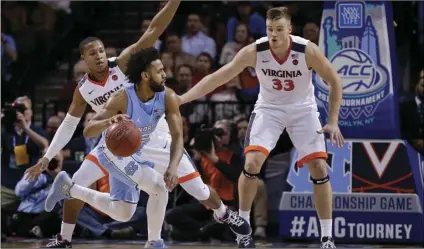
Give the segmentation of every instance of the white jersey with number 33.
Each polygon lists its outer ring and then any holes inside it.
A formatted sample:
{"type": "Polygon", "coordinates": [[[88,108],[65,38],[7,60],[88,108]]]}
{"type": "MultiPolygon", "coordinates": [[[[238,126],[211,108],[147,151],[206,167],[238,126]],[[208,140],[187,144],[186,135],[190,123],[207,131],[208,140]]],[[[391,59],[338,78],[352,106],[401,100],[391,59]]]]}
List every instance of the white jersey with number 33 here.
{"type": "Polygon", "coordinates": [[[301,37],[290,35],[290,44],[288,53],[285,59],[279,60],[274,54],[270,47],[269,42],[267,37],[260,38],[256,42],[257,56],[256,67],[256,71],[260,84],[260,91],[257,103],[258,106],[267,107],[283,107],[289,105],[316,105],[314,93],[314,87],[312,83],[312,72],[306,64],[305,53],[306,46],[309,41],[301,37]]]}

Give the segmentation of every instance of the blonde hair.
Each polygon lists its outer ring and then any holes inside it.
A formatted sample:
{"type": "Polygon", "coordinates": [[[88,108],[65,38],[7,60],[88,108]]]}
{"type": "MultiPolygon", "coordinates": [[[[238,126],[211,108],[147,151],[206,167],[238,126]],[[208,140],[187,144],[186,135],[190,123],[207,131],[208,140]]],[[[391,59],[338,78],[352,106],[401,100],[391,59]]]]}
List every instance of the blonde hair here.
{"type": "Polygon", "coordinates": [[[266,16],[268,20],[278,20],[282,18],[284,18],[288,20],[291,20],[291,16],[287,7],[276,7],[268,10],[266,16]]]}

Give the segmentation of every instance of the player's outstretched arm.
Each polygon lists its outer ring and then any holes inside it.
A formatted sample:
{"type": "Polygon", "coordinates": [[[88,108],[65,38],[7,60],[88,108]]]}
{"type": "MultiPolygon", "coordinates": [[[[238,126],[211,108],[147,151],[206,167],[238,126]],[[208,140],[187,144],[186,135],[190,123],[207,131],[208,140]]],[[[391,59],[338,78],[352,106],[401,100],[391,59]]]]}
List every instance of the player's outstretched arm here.
{"type": "Polygon", "coordinates": [[[218,87],[229,82],[229,81],[235,77],[247,67],[255,67],[256,63],[256,44],[253,43],[245,47],[238,52],[233,60],[212,74],[206,76],[198,83],[186,93],[180,96],[180,103],[183,104],[197,99],[211,92],[218,87]]]}
{"type": "Polygon", "coordinates": [[[165,100],[166,116],[172,139],[170,147],[170,162],[168,168],[164,174],[164,179],[166,186],[169,191],[172,191],[178,182],[177,169],[183,154],[184,148],[182,125],[182,120],[181,115],[179,109],[178,98],[174,91],[168,88],[166,89],[165,100]]]}
{"type": "Polygon", "coordinates": [[[86,127],[83,132],[84,137],[97,137],[106,129],[112,124],[121,120],[127,118],[126,112],[127,110],[127,104],[128,100],[127,95],[124,89],[121,89],[110,97],[103,109],[92,118],[86,127]]]}
{"type": "Polygon", "coordinates": [[[159,38],[168,26],[173,18],[180,4],[181,0],[170,0],[164,7],[152,20],[147,30],[138,41],[125,49],[122,52],[117,59],[117,63],[120,69],[125,73],[127,67],[127,63],[131,55],[144,48],[152,47],[157,39],[159,38]]]}
{"type": "Polygon", "coordinates": [[[56,156],[58,152],[64,148],[66,144],[70,141],[79,123],[81,118],[85,111],[86,107],[86,103],[81,95],[78,87],[76,87],[73,95],[73,99],[67,114],[65,118],[62,122],[54,136],[53,139],[44,156],[37,164],[26,170],[27,175],[26,179],[29,180],[36,179],[41,172],[47,169],[48,165],[52,158],[56,156]]]}
{"type": "Polygon", "coordinates": [[[307,65],[318,73],[324,81],[325,80],[330,85],[329,116],[328,123],[337,125],[338,123],[339,112],[342,99],[342,84],[341,79],[335,70],[332,66],[329,60],[325,57],[321,51],[318,46],[311,42],[308,42],[306,49],[306,59],[307,65]]]}
{"type": "Polygon", "coordinates": [[[183,154],[184,147],[183,136],[182,121],[181,114],[179,108],[178,102],[178,98],[174,91],[168,88],[167,87],[165,96],[166,114],[167,120],[171,135],[172,139],[170,151],[170,162],[169,167],[173,167],[177,168],[180,162],[181,158],[183,154]]]}

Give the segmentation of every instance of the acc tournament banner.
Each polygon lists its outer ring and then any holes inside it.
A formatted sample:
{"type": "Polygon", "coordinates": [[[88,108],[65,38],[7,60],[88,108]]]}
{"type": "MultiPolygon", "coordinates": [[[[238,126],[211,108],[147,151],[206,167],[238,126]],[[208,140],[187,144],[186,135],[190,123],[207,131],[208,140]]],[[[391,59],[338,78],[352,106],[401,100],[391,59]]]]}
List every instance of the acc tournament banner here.
{"type": "MultiPolygon", "coordinates": [[[[401,140],[348,140],[341,149],[327,140],[328,164],[327,168],[333,192],[333,236],[338,242],[405,243],[422,243],[424,234],[423,206],[424,202],[423,190],[424,170],[423,157],[405,141],[401,140]]],[[[313,187],[307,167],[297,168],[295,164],[297,157],[295,149],[292,153],[292,160],[287,180],[292,189],[288,192],[284,192],[281,199],[279,211],[280,215],[280,235],[287,239],[318,239],[320,234],[320,224],[314,206],[313,187]]]]}
{"type": "MultiPolygon", "coordinates": [[[[341,2],[325,2],[322,18],[319,42],[320,47],[342,79],[343,89],[343,97],[339,119],[339,125],[345,137],[350,138],[371,138],[388,139],[399,138],[397,106],[397,76],[392,11],[390,2],[339,1],[341,2]]],[[[328,84],[315,73],[313,79],[318,106],[323,120],[327,121],[328,111],[329,91],[328,84]]]]}

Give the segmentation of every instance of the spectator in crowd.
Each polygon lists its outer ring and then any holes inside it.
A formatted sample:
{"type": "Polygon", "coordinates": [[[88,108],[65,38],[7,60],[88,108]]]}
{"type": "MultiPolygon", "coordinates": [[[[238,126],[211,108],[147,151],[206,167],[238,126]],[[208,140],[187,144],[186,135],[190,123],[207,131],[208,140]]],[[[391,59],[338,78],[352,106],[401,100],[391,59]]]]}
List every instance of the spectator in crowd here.
{"type": "Polygon", "coordinates": [[[213,59],[209,54],[205,52],[201,52],[197,57],[193,75],[193,85],[197,84],[202,78],[212,73],[212,69],[213,59]]]}
{"type": "MultiPolygon", "coordinates": [[[[193,83],[193,70],[191,66],[187,64],[183,64],[176,68],[176,81],[177,79],[176,85],[171,87],[176,93],[180,95],[188,91],[192,87],[193,83]]],[[[181,111],[182,115],[186,117],[189,121],[189,124],[199,124],[207,118],[209,118],[210,112],[208,104],[201,104],[197,103],[193,105],[189,105],[181,106],[181,111]]],[[[198,101],[205,101],[207,97],[203,97],[198,101]]]]}
{"type": "MultiPolygon", "coordinates": [[[[255,70],[251,68],[245,68],[234,81],[233,87],[230,87],[235,94],[240,102],[254,103],[259,92],[259,86],[258,81],[255,70]]],[[[245,46],[253,42],[253,38],[249,35],[248,26],[243,23],[239,23],[235,30],[235,34],[234,41],[228,42],[224,45],[221,55],[219,64],[224,65],[231,61],[239,50],[245,46]]],[[[249,113],[251,111],[246,111],[249,113]]]]}
{"type": "MultiPolygon", "coordinates": [[[[82,135],[73,139],[67,144],[63,150],[64,158],[67,159],[74,160],[78,162],[82,162],[85,156],[88,155],[91,150],[95,147],[100,137],[90,138],[86,138],[82,135]]],[[[85,128],[89,122],[94,116],[96,112],[89,112],[85,114],[85,115],[83,123],[83,127],[85,128]]]]}
{"type": "Polygon", "coordinates": [[[190,65],[186,64],[183,64],[178,67],[177,66],[176,74],[176,78],[179,84],[179,89],[175,92],[180,95],[185,93],[186,92],[192,87],[193,83],[193,69],[190,65]]]}
{"type": "MultiPolygon", "coordinates": [[[[94,238],[104,237],[109,238],[131,239],[135,237],[136,233],[135,231],[140,230],[142,226],[147,226],[147,219],[145,207],[137,206],[135,213],[129,221],[123,222],[116,221],[100,211],[89,205],[85,205],[85,207],[81,210],[77,220],[77,224],[88,230],[94,238]]],[[[100,192],[110,193],[109,176],[108,174],[90,186],[91,188],[100,192]]]]}
{"type": "Polygon", "coordinates": [[[16,99],[14,103],[14,107],[7,107],[3,113],[2,123],[4,123],[4,129],[2,129],[2,146],[1,155],[2,161],[1,165],[2,169],[1,179],[2,191],[2,211],[6,206],[16,204],[19,200],[14,193],[14,189],[17,183],[22,177],[26,169],[36,163],[41,154],[48,146],[48,141],[44,137],[44,133],[42,129],[32,123],[32,102],[28,97],[24,96],[16,99]]]}
{"type": "Polygon", "coordinates": [[[7,25],[5,20],[2,20],[2,24],[1,41],[2,42],[1,49],[1,69],[2,81],[3,83],[7,83],[11,78],[11,73],[10,68],[11,64],[17,60],[18,56],[17,50],[14,38],[9,34],[8,33],[7,25]]]}
{"type": "Polygon", "coordinates": [[[248,24],[249,30],[252,35],[256,38],[266,36],[266,25],[265,18],[260,15],[252,9],[252,3],[248,1],[242,1],[237,4],[237,14],[229,19],[227,26],[227,42],[233,41],[236,28],[239,23],[243,23],[248,24]]]}
{"type": "MultiPolygon", "coordinates": [[[[200,173],[206,184],[215,189],[225,204],[231,207],[236,205],[236,197],[235,192],[236,183],[243,166],[239,156],[232,156],[235,154],[227,147],[230,142],[231,133],[228,120],[216,121],[215,127],[223,130],[224,134],[214,141],[211,142],[212,146],[210,151],[199,151],[194,148],[195,154],[194,159],[198,159],[198,168],[200,173]]],[[[227,227],[215,223],[212,217],[213,211],[196,201],[188,203],[178,206],[168,211],[166,217],[166,221],[173,226],[173,231],[170,236],[174,239],[196,240],[200,238],[204,239],[211,238],[223,240],[227,238],[229,233],[225,232],[227,227]]]]}
{"type": "MultiPolygon", "coordinates": [[[[153,16],[151,15],[146,15],[141,23],[141,27],[140,32],[141,30],[141,35],[145,33],[149,27],[151,22],[153,18],[153,16]]],[[[159,39],[155,41],[154,46],[159,52],[161,49],[162,43],[163,42],[159,39]]],[[[160,9],[164,7],[163,5],[163,7],[159,7],[160,9]]],[[[166,2],[165,3],[166,5],[166,2]]]]}
{"type": "Polygon", "coordinates": [[[60,219],[58,215],[54,212],[45,212],[44,208],[45,202],[48,192],[55,177],[62,170],[63,156],[59,153],[50,163],[46,171],[41,174],[36,180],[30,181],[26,180],[26,175],[24,175],[20,181],[16,184],[15,191],[16,195],[21,201],[16,213],[14,215],[14,221],[12,227],[16,229],[14,232],[20,236],[24,236],[33,235],[39,238],[46,236],[49,237],[55,234],[59,231],[60,227],[59,223],[60,219]]]}
{"type": "Polygon", "coordinates": [[[318,45],[319,39],[319,29],[318,25],[313,22],[309,22],[305,24],[303,28],[303,38],[309,40],[318,45]]]}
{"type": "Polygon", "coordinates": [[[183,51],[188,53],[196,57],[197,57],[203,52],[209,53],[210,57],[214,59],[216,55],[216,45],[214,40],[201,31],[202,26],[201,19],[199,15],[194,13],[188,14],[187,23],[187,27],[186,34],[182,38],[182,47],[183,51]]]}
{"type": "Polygon", "coordinates": [[[216,93],[212,94],[210,100],[214,105],[214,118],[219,120],[220,119],[229,119],[239,114],[240,114],[240,105],[237,103],[238,101],[236,94],[237,89],[241,88],[240,86],[239,77],[235,77],[230,83],[225,84],[222,90],[216,93]]]}
{"type": "Polygon", "coordinates": [[[173,55],[169,52],[162,52],[161,55],[161,60],[164,67],[164,70],[166,74],[167,78],[171,78],[174,77],[174,62],[172,56],[173,55]]]}
{"type": "Polygon", "coordinates": [[[421,69],[417,82],[415,89],[415,96],[412,98],[410,98],[403,102],[400,107],[401,121],[401,126],[402,136],[420,153],[424,156],[424,69],[421,69]]]}
{"type": "Polygon", "coordinates": [[[177,33],[169,33],[166,38],[166,51],[172,53],[173,57],[174,63],[175,68],[177,68],[184,64],[190,65],[192,67],[196,66],[195,65],[196,59],[197,58],[192,55],[183,51],[182,50],[181,40],[177,33]]]}
{"type": "MultiPolygon", "coordinates": [[[[268,207],[267,188],[265,183],[263,179],[258,179],[258,186],[257,193],[254,200],[253,205],[253,221],[255,228],[254,235],[256,238],[265,239],[266,237],[266,228],[268,224],[268,207]]],[[[239,156],[240,154],[242,164],[244,165],[245,158],[244,157],[244,142],[246,134],[248,127],[248,122],[246,118],[241,117],[234,121],[235,123],[237,135],[237,141],[232,148],[239,156]]]]}
{"type": "MultiPolygon", "coordinates": [[[[190,124],[198,124],[202,123],[206,119],[210,119],[210,110],[208,104],[201,104],[197,103],[193,105],[189,105],[181,106],[181,111],[182,115],[188,118],[190,124]]],[[[178,87],[172,88],[177,91],[175,92],[180,95],[188,91],[193,85],[193,70],[191,66],[187,64],[183,64],[177,67],[176,74],[177,83],[178,87]]],[[[201,101],[205,101],[207,97],[203,97],[198,100],[201,101]]]]}
{"type": "Polygon", "coordinates": [[[78,83],[82,78],[84,74],[88,72],[88,67],[85,62],[86,61],[80,60],[76,62],[73,68],[73,77],[72,81],[69,82],[64,85],[60,93],[59,94],[60,99],[63,103],[60,107],[61,110],[68,110],[69,105],[72,101],[74,92],[76,87],[77,87],[78,83]]]}
{"type": "Polygon", "coordinates": [[[51,116],[47,122],[47,125],[45,135],[49,142],[51,142],[57,130],[62,122],[62,119],[57,116],[51,116]]]}
{"type": "Polygon", "coordinates": [[[235,31],[234,41],[228,41],[224,46],[222,50],[219,63],[221,66],[226,64],[233,60],[238,51],[245,46],[252,42],[253,42],[253,40],[249,40],[249,35],[248,26],[244,23],[239,23],[236,28],[235,31]]]}

